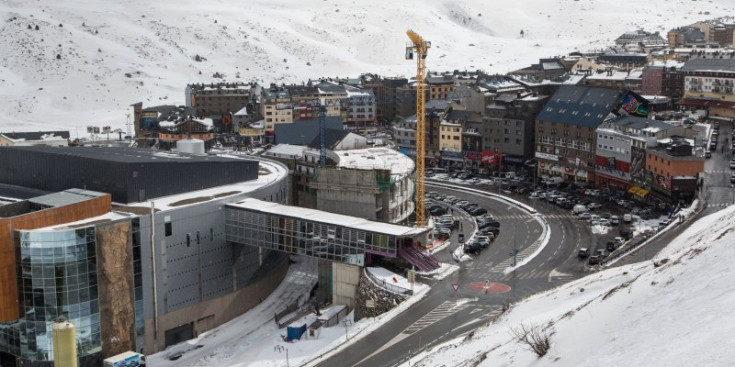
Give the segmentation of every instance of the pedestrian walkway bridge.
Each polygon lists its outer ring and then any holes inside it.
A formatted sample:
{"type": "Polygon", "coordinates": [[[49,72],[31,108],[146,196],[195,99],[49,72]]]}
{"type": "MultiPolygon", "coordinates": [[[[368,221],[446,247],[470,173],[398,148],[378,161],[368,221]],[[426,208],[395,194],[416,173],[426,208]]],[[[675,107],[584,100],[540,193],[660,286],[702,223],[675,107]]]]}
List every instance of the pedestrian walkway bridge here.
{"type": "Polygon", "coordinates": [[[389,258],[401,258],[422,271],[429,271],[439,268],[439,264],[434,258],[420,250],[419,242],[424,243],[428,237],[429,228],[417,228],[371,221],[361,218],[331,213],[318,210],[290,206],[249,198],[226,206],[226,238],[229,243],[254,246],[361,266],[365,265],[366,258],[377,256],[389,258]]]}

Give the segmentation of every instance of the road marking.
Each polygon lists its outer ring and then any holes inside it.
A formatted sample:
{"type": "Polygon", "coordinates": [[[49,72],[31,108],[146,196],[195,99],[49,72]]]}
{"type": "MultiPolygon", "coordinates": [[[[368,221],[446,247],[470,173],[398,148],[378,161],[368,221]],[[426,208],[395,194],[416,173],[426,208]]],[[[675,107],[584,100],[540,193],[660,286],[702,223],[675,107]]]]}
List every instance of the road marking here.
{"type": "Polygon", "coordinates": [[[458,305],[452,301],[445,301],[427,314],[422,317],[407,328],[401,332],[404,334],[410,335],[452,314],[469,306],[465,304],[458,305]]]}

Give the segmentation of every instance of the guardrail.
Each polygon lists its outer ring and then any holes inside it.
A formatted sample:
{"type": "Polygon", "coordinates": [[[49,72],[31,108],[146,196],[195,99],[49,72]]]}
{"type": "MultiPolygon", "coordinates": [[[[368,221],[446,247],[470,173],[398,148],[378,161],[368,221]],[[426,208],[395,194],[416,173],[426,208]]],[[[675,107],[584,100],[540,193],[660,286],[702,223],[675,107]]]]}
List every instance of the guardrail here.
{"type": "Polygon", "coordinates": [[[379,279],[375,276],[365,267],[364,271],[368,279],[377,286],[395,294],[408,296],[413,295],[413,290],[404,288],[400,286],[388,283],[384,279],[379,279]]]}

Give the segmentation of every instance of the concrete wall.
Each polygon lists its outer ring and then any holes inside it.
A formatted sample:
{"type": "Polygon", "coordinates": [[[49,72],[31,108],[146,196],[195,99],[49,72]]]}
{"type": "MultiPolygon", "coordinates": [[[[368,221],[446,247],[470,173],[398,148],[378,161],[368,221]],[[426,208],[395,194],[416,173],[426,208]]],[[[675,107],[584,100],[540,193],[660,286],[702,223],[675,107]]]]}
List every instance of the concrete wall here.
{"type": "Polygon", "coordinates": [[[332,303],[335,305],[345,305],[352,310],[356,304],[357,291],[361,276],[361,267],[345,264],[338,263],[334,262],[332,266],[333,276],[333,296],[332,303]]]}
{"type": "Polygon", "coordinates": [[[154,326],[152,318],[145,318],[145,350],[147,354],[162,350],[165,346],[165,331],[189,323],[193,324],[194,333],[195,337],[202,333],[229,321],[254,307],[269,295],[283,280],[288,270],[288,261],[282,261],[278,267],[258,282],[215,299],[203,302],[159,316],[158,325],[158,341],[154,340],[153,334],[154,326]]]}
{"type": "Polygon", "coordinates": [[[317,196],[317,209],[334,213],[359,217],[371,220],[377,220],[376,192],[374,193],[376,180],[374,171],[370,170],[346,169],[327,169],[318,169],[317,178],[318,191],[317,196]]]}

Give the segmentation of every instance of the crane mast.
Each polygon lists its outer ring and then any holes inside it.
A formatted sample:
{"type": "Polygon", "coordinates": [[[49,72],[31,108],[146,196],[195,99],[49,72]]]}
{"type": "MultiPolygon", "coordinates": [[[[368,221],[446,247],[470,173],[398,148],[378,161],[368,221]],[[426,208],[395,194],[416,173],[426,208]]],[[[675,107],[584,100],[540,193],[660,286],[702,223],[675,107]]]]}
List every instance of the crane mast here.
{"type": "Polygon", "coordinates": [[[426,226],[425,211],[425,103],[426,85],[425,81],[426,69],[425,60],[428,50],[431,46],[430,42],[426,41],[419,35],[412,30],[408,30],[407,34],[411,42],[406,48],[406,59],[410,60],[415,57],[417,65],[417,72],[416,79],[417,83],[416,92],[416,185],[416,203],[415,208],[416,226],[421,227],[426,226]]]}

